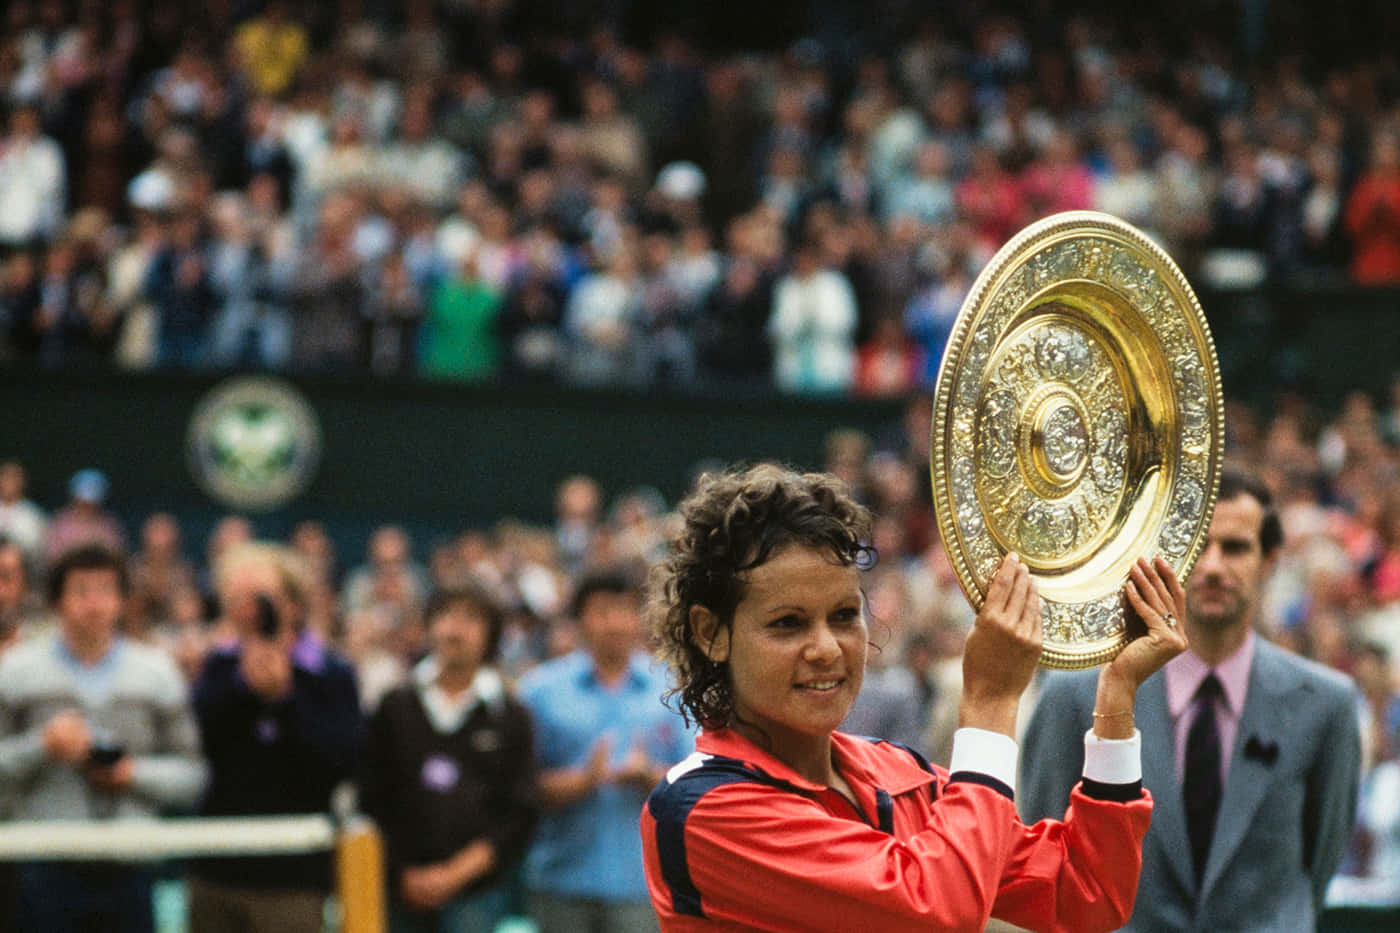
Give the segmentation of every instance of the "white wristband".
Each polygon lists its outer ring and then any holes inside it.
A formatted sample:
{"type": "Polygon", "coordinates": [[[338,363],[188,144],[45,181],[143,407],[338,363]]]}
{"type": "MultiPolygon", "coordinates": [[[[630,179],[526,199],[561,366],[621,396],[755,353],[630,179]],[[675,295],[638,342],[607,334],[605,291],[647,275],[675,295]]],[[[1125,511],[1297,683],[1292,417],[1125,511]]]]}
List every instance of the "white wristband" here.
{"type": "Polygon", "coordinates": [[[955,731],[949,772],[967,771],[979,773],[999,780],[1015,792],[1019,747],[1011,737],[1001,733],[970,727],[962,727],[955,731]]]}
{"type": "Polygon", "coordinates": [[[1124,739],[1100,739],[1090,728],[1085,735],[1085,749],[1083,777],[1100,783],[1121,785],[1134,783],[1142,779],[1141,756],[1141,733],[1135,729],[1131,737],[1124,739]]]}

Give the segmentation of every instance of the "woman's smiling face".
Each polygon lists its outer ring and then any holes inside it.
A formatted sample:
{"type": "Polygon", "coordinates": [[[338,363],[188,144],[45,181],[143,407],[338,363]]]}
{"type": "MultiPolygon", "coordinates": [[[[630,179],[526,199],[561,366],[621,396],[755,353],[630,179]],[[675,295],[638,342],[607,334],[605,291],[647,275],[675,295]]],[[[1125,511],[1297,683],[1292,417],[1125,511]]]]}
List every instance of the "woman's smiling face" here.
{"type": "Polygon", "coordinates": [[[745,594],[735,611],[731,628],[716,637],[710,656],[717,661],[728,661],[737,722],[761,729],[779,759],[793,760],[784,750],[809,748],[812,741],[823,743],[844,719],[859,693],[865,669],[868,637],[858,568],[840,564],[827,551],[789,544],[747,574],[745,594]]]}

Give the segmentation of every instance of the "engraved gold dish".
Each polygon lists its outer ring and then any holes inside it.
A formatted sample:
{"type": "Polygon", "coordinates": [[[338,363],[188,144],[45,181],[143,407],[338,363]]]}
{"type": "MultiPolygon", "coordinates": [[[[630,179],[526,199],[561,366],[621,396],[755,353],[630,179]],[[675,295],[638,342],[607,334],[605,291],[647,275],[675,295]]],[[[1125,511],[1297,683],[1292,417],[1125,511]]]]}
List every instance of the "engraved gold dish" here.
{"type": "Polygon", "coordinates": [[[931,473],[941,539],[967,598],[978,609],[1005,552],[1015,551],[1031,571],[1040,595],[1044,630],[1043,666],[1062,669],[1089,668],[1111,659],[1133,636],[1122,588],[1136,557],[1162,555],[1184,582],[1202,548],[1216,498],[1223,441],[1223,406],[1218,363],[1204,314],[1186,279],[1168,255],[1136,228],[1107,214],[1079,210],[1051,216],[1024,229],[1003,247],[980,274],[959,313],[940,368],[932,428],[931,473]]]}

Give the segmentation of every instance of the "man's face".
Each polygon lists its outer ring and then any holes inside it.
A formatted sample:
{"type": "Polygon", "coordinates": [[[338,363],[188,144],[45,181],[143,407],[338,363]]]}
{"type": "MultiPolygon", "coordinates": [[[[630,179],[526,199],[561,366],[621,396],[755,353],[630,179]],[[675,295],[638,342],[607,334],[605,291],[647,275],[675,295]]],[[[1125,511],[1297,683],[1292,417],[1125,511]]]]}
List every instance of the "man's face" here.
{"type": "Polygon", "coordinates": [[[581,607],[578,620],[581,633],[595,657],[601,660],[616,661],[627,658],[640,643],[642,631],[641,615],[638,597],[632,593],[619,593],[600,590],[589,596],[581,607]]]}
{"type": "Polygon", "coordinates": [[[434,651],[442,668],[465,671],[475,670],[484,662],[490,635],[490,624],[485,614],[475,606],[465,603],[453,603],[429,620],[429,631],[434,651]]]}
{"type": "Polygon", "coordinates": [[[25,477],[23,469],[18,464],[10,463],[0,466],[0,502],[7,503],[15,502],[22,498],[25,485],[25,477]]]}
{"type": "Polygon", "coordinates": [[[567,482],[560,491],[558,499],[557,508],[560,519],[566,521],[591,521],[595,519],[600,504],[596,488],[590,481],[575,479],[567,482]]]}
{"type": "Polygon", "coordinates": [[[280,573],[273,563],[257,560],[250,560],[233,567],[221,582],[220,597],[224,614],[233,624],[240,637],[247,638],[256,636],[259,629],[259,611],[257,599],[260,594],[272,599],[283,621],[291,617],[293,610],[280,573]]]}
{"type": "Polygon", "coordinates": [[[40,123],[37,113],[29,108],[21,108],[12,115],[10,122],[10,128],[12,135],[22,138],[32,138],[39,135],[40,123]]]}
{"type": "Polygon", "coordinates": [[[150,555],[166,557],[175,555],[179,549],[179,526],[171,516],[166,514],[158,514],[148,519],[142,530],[143,549],[150,555]]]}
{"type": "Polygon", "coordinates": [[[1251,621],[1264,583],[1274,563],[1272,556],[1266,558],[1261,549],[1260,534],[1265,513],[1262,505],[1250,495],[1242,493],[1233,498],[1218,502],[1209,529],[1206,545],[1195,566],[1186,586],[1188,615],[1193,623],[1212,629],[1222,629],[1251,621]]]}
{"type": "Polygon", "coordinates": [[[406,562],[409,557],[409,541],[395,529],[379,529],[373,536],[368,549],[370,562],[375,567],[397,566],[406,562]]]}
{"type": "Polygon", "coordinates": [[[64,633],[75,640],[89,643],[109,639],[115,633],[123,608],[123,595],[119,575],[115,570],[104,568],[72,570],[68,572],[56,606],[64,633]]]}
{"type": "Polygon", "coordinates": [[[0,616],[5,615],[19,607],[25,597],[26,585],[22,555],[18,549],[12,545],[0,547],[0,616]]]}

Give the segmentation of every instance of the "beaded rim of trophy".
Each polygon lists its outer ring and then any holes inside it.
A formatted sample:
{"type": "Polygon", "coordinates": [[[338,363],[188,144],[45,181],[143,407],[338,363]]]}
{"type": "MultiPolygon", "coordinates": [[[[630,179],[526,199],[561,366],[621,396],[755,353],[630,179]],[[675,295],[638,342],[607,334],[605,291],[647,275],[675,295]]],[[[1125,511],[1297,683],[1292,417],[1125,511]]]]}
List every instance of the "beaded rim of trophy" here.
{"type": "Polygon", "coordinates": [[[937,380],[930,462],[939,533],[963,591],[977,609],[1004,554],[1014,550],[1031,571],[1040,594],[1044,629],[1043,666],[1064,669],[1087,668],[1110,660],[1141,628],[1120,592],[1135,558],[1161,555],[1183,581],[1203,548],[1217,493],[1224,437],[1223,397],[1214,344],[1202,309],[1186,278],[1167,253],[1132,225],[1103,212],[1075,211],[1050,216],[1025,228],[1000,249],[978,276],[954,323],[937,380]]]}

